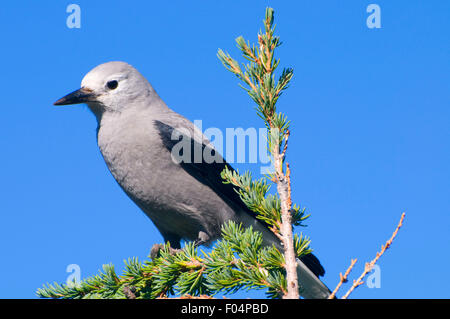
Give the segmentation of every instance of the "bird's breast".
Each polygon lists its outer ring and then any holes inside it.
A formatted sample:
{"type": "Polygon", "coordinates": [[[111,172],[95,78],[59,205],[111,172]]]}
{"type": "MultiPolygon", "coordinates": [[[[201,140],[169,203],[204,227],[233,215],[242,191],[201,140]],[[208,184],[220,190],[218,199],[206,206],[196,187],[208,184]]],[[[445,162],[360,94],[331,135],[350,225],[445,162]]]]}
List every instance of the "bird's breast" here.
{"type": "Polygon", "coordinates": [[[122,188],[130,195],[138,199],[144,200],[152,196],[152,187],[161,177],[162,167],[159,158],[161,155],[161,149],[159,149],[156,135],[150,123],[147,125],[142,125],[139,120],[127,119],[122,120],[117,120],[112,123],[108,122],[101,124],[98,133],[98,145],[105,161],[109,169],[113,176],[122,188]]]}

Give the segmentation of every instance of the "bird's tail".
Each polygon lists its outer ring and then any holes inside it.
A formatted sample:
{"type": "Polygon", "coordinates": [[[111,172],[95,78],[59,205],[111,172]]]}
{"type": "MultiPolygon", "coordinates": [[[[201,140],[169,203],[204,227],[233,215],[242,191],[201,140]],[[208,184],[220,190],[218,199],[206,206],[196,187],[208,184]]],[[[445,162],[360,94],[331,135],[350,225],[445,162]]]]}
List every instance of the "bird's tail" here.
{"type": "Polygon", "coordinates": [[[331,292],[328,288],[300,259],[297,259],[297,269],[298,279],[300,290],[300,294],[303,298],[308,299],[326,299],[330,296],[331,292]]]}
{"type": "MultiPolygon", "coordinates": [[[[328,288],[319,278],[319,276],[323,276],[325,272],[317,257],[312,254],[309,254],[297,259],[297,269],[299,288],[299,292],[302,297],[306,299],[326,299],[330,296],[331,292],[328,288]]],[[[263,236],[263,245],[273,245],[282,251],[283,247],[278,238],[265,226],[254,218],[249,218],[245,215],[241,215],[241,220],[246,228],[247,227],[251,226],[256,230],[261,232],[263,236]]]]}
{"type": "MultiPolygon", "coordinates": [[[[324,274],[324,270],[319,261],[312,253],[296,259],[297,263],[297,272],[299,288],[299,292],[302,297],[306,299],[326,299],[330,296],[331,292],[327,286],[318,278],[324,274]]],[[[269,243],[271,244],[273,243],[278,249],[283,250],[282,246],[276,238],[276,241],[269,243]]]]}

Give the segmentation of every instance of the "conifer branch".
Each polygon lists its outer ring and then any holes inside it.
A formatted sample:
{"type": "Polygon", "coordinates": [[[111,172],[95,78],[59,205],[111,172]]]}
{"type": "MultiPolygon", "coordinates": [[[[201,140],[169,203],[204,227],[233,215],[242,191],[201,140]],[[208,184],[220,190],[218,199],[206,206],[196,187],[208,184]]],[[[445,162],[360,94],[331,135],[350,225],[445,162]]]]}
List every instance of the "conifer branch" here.
{"type": "MultiPolygon", "coordinates": [[[[269,131],[268,136],[269,151],[272,157],[275,170],[270,179],[276,184],[279,200],[279,210],[270,219],[271,212],[267,213],[262,209],[258,209],[263,201],[263,196],[258,197],[259,201],[248,206],[253,210],[259,212],[264,211],[263,217],[258,217],[265,220],[271,219],[269,222],[273,230],[282,243],[284,251],[287,290],[282,298],[299,298],[298,278],[294,245],[293,226],[295,219],[296,209],[292,209],[290,174],[290,167],[285,161],[289,135],[289,124],[285,115],[276,112],[276,103],[282,91],[286,89],[293,75],[293,70],[289,68],[283,70],[278,81],[275,82],[274,73],[279,63],[274,57],[275,50],[281,43],[278,37],[274,35],[274,12],[272,8],[267,8],[265,18],[263,22],[265,33],[259,32],[258,37],[258,47],[251,47],[241,36],[236,39],[237,45],[243,55],[250,63],[245,66],[244,71],[240,68],[238,63],[228,54],[219,49],[218,56],[226,68],[248,85],[248,89],[244,88],[256,104],[258,114],[264,121],[269,131]]],[[[248,201],[248,197],[255,199],[255,197],[247,196],[248,190],[244,189],[240,194],[244,201],[248,201]]],[[[226,179],[226,171],[223,176],[227,182],[231,182],[237,186],[236,179],[226,179]]]]}
{"type": "MultiPolygon", "coordinates": [[[[102,270],[96,275],[79,282],[68,284],[48,284],[37,290],[37,295],[43,298],[84,299],[96,298],[131,299],[167,298],[173,296],[213,296],[219,293],[232,293],[242,289],[265,289],[268,297],[277,298],[286,293],[286,281],[283,273],[284,257],[275,247],[262,247],[262,234],[254,231],[251,227],[246,229],[232,221],[223,226],[222,231],[223,238],[217,242],[212,252],[208,253],[203,252],[199,253],[197,248],[193,243],[189,243],[182,249],[174,253],[169,245],[164,245],[155,258],[141,262],[136,258],[128,259],[125,263],[125,268],[121,276],[117,274],[113,265],[104,265],[102,270]]],[[[310,252],[308,239],[297,236],[295,240],[296,253],[300,257],[310,252]]]]}

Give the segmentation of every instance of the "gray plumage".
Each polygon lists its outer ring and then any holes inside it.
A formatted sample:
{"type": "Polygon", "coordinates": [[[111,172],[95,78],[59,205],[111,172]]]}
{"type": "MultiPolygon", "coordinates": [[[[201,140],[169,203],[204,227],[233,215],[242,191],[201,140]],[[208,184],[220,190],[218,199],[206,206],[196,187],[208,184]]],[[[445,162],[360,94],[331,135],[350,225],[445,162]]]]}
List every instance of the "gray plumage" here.
{"type": "MultiPolygon", "coordinates": [[[[98,123],[97,138],[99,148],[108,167],[113,176],[123,190],[142,210],[151,219],[162,235],[165,241],[169,241],[172,247],[180,248],[180,240],[189,240],[208,245],[220,237],[223,223],[232,220],[262,232],[265,244],[274,244],[281,249],[281,244],[274,234],[246,208],[230,184],[223,184],[219,174],[226,165],[232,169],[214,149],[200,131],[186,118],[168,108],[149,83],[136,69],[124,62],[109,62],[98,66],[89,72],[82,81],[81,89],[70,94],[57,101],[55,105],[86,103],[97,118],[98,123]],[[196,148],[205,149],[216,158],[216,162],[209,163],[194,157],[196,148]],[[174,146],[185,137],[191,148],[191,154],[172,152],[174,146]],[[176,156],[192,156],[189,161],[180,162],[176,156]]],[[[306,298],[326,298],[330,293],[328,288],[317,278],[325,273],[317,258],[310,254],[298,260],[299,280],[302,296],[306,298]]]]}

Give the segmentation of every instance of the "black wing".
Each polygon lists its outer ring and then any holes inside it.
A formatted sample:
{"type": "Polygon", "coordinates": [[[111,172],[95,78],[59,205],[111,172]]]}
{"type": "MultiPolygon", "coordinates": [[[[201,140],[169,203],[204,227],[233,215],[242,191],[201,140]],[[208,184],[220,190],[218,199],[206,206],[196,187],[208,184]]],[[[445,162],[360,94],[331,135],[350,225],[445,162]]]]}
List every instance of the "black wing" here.
{"type": "MultiPolygon", "coordinates": [[[[192,138],[190,138],[191,143],[190,156],[190,160],[180,162],[180,166],[193,177],[197,179],[200,182],[208,186],[221,196],[226,198],[235,205],[247,212],[254,215],[241,200],[235,188],[232,184],[224,184],[222,181],[221,173],[226,167],[234,172],[234,169],[224,160],[220,154],[217,154],[215,149],[204,143],[199,143],[192,138]],[[203,155],[206,148],[208,148],[208,150],[212,156],[216,156],[222,160],[220,161],[214,161],[210,163],[205,162],[202,155],[199,160],[194,157],[194,152],[198,152],[203,155]]],[[[182,138],[173,140],[172,138],[175,128],[160,121],[155,121],[155,125],[158,130],[164,146],[171,152],[176,143],[180,142],[182,138]]],[[[180,157],[184,155],[181,152],[180,157]]]]}

